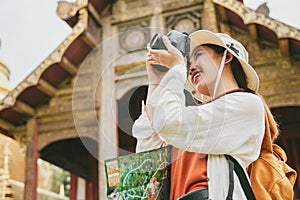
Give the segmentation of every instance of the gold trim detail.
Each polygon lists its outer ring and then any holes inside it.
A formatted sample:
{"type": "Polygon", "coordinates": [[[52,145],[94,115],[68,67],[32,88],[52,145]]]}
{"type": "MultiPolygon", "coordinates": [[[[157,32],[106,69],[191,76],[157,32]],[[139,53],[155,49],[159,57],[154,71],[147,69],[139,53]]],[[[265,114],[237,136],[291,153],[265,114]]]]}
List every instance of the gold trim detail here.
{"type": "Polygon", "coordinates": [[[116,75],[124,74],[125,73],[129,71],[134,69],[135,68],[140,67],[144,67],[146,66],[146,62],[144,61],[141,61],[137,62],[128,64],[120,65],[115,66],[115,71],[116,75]]]}
{"type": "Polygon", "coordinates": [[[79,10],[79,14],[78,21],[74,27],[73,27],[72,31],[68,37],[45,59],[34,71],[30,74],[14,89],[1,101],[0,102],[0,110],[10,107],[14,105],[17,97],[23,91],[27,88],[31,86],[37,85],[42,74],[47,68],[56,63],[62,62],[61,61],[64,53],[74,40],[87,30],[88,14],[87,9],[83,9],[79,10]]]}
{"type": "Polygon", "coordinates": [[[59,3],[58,4],[56,12],[59,17],[65,20],[70,19],[70,18],[75,16],[79,11],[80,10],[88,6],[88,0],[77,0],[74,2],[70,2],[62,0],[61,0],[57,2],[59,3]]]}
{"type": "Polygon", "coordinates": [[[236,0],[213,0],[214,3],[221,6],[226,8],[231,11],[239,15],[242,19],[245,25],[252,24],[258,24],[264,26],[273,31],[277,35],[278,39],[285,38],[292,38],[298,40],[300,40],[300,30],[296,28],[283,23],[274,19],[268,17],[261,13],[259,13],[251,9],[244,6],[244,4],[236,0]]]}

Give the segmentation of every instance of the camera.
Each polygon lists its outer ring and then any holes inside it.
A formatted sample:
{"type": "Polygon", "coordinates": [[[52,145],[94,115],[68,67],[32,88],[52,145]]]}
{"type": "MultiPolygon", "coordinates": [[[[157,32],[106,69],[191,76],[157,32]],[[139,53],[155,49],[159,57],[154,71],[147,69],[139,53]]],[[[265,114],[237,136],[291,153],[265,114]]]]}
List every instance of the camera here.
{"type": "MultiPolygon", "coordinates": [[[[188,33],[182,32],[183,33],[173,30],[172,30],[167,34],[167,38],[170,40],[171,44],[179,50],[183,56],[184,57],[186,57],[187,61],[187,68],[189,72],[190,59],[189,61],[190,55],[190,39],[188,33]]],[[[150,48],[155,49],[163,49],[167,50],[167,49],[164,44],[162,38],[163,35],[159,33],[156,33],[153,37],[150,42],[150,48]]],[[[155,69],[162,72],[166,72],[168,69],[167,67],[160,65],[152,65],[155,69]]]]}

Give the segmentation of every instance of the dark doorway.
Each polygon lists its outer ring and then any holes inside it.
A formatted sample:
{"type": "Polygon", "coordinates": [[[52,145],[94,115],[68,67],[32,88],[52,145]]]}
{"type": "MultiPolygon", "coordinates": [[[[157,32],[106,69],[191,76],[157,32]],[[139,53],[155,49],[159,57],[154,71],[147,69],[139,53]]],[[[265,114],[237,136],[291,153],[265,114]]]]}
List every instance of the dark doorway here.
{"type": "Polygon", "coordinates": [[[96,168],[92,165],[98,165],[97,159],[98,157],[98,143],[92,139],[88,138],[75,138],[71,139],[67,139],[51,143],[40,151],[40,158],[56,165],[68,171],[89,181],[93,180],[95,173],[92,169],[96,168]]]}
{"type": "Polygon", "coordinates": [[[132,133],[131,129],[134,122],[139,116],[141,112],[141,106],[143,99],[144,101],[146,100],[147,92],[147,86],[143,86],[135,88],[134,88],[127,92],[118,102],[118,122],[119,144],[119,155],[124,155],[135,152],[136,140],[132,135],[132,133]]]}
{"type": "MultiPolygon", "coordinates": [[[[275,142],[277,143],[283,147],[287,154],[288,160],[288,164],[297,171],[298,176],[299,178],[300,170],[300,158],[299,152],[300,154],[300,107],[298,106],[292,106],[288,107],[283,107],[273,108],[272,111],[279,125],[280,133],[278,140],[275,142]]],[[[295,199],[300,199],[300,182],[298,177],[294,188],[295,194],[295,199]]]]}

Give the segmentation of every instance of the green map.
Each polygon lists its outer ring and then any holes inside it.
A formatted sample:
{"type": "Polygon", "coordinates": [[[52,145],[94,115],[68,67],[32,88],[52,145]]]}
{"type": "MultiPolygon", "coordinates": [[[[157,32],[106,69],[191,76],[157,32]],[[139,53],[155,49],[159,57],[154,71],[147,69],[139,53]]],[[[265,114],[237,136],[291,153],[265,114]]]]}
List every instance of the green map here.
{"type": "Polygon", "coordinates": [[[107,197],[111,200],[159,200],[165,200],[169,199],[170,171],[171,147],[167,146],[162,148],[118,157],[113,159],[106,160],[105,165],[107,185],[107,197]]]}

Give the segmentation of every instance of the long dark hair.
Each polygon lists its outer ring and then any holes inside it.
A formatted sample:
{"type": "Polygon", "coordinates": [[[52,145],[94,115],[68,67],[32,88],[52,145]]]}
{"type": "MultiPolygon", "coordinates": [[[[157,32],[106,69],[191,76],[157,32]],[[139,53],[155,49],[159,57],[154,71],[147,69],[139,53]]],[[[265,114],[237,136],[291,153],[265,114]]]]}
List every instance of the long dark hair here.
{"type": "MultiPolygon", "coordinates": [[[[245,73],[239,61],[233,55],[233,58],[231,62],[231,69],[235,79],[237,82],[239,87],[252,92],[259,96],[262,101],[264,105],[265,114],[266,132],[270,133],[271,138],[271,142],[275,142],[273,141],[278,137],[279,133],[278,125],[271,112],[269,107],[263,97],[259,94],[258,93],[251,90],[247,87],[247,82],[246,78],[245,73]]],[[[211,44],[206,44],[202,46],[206,46],[214,50],[214,52],[218,55],[223,55],[225,48],[222,47],[217,45],[211,44]]],[[[265,144],[267,143],[264,138],[263,145],[262,143],[263,148],[267,145],[271,145],[269,144],[265,144]]]]}
{"type": "MultiPolygon", "coordinates": [[[[239,87],[244,89],[248,89],[247,86],[247,82],[246,78],[245,73],[239,61],[233,55],[233,58],[231,62],[231,69],[234,77],[239,87]]],[[[206,46],[214,50],[214,52],[218,55],[223,55],[225,48],[217,45],[211,44],[206,44],[202,46],[206,46]]]]}

